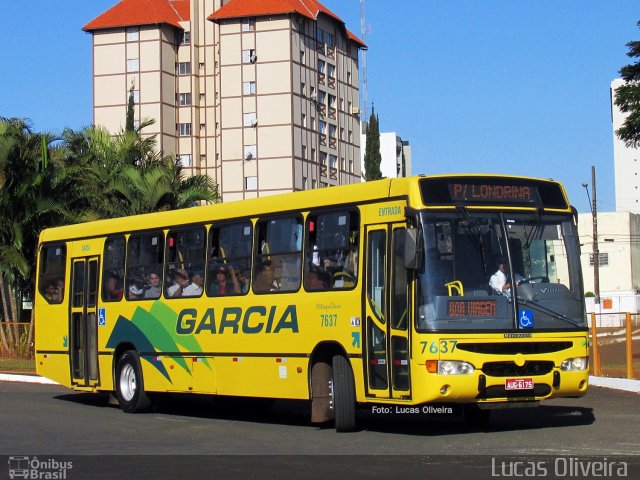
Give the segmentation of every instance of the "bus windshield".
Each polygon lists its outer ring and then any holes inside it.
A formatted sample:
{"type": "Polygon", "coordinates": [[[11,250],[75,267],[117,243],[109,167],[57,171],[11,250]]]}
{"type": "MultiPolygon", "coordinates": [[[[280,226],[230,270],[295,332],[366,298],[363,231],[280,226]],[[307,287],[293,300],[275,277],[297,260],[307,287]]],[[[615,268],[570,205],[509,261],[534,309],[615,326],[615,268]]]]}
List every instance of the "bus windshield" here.
{"type": "Polygon", "coordinates": [[[567,215],[549,215],[502,212],[471,213],[460,208],[457,213],[422,213],[421,222],[423,230],[425,261],[417,276],[417,328],[421,331],[446,330],[566,330],[586,328],[582,291],[579,250],[576,228],[572,217],[567,215]],[[512,298],[514,282],[516,286],[516,299],[512,298]]]}

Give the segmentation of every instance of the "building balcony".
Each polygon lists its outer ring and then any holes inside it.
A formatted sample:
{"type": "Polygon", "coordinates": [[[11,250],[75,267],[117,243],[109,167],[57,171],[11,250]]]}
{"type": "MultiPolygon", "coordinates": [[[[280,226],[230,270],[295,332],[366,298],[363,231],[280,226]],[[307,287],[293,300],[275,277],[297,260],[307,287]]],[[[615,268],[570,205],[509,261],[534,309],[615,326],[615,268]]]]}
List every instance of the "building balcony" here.
{"type": "Polygon", "coordinates": [[[325,134],[321,134],[320,133],[319,138],[320,145],[325,146],[327,146],[327,135],[325,134]]]}

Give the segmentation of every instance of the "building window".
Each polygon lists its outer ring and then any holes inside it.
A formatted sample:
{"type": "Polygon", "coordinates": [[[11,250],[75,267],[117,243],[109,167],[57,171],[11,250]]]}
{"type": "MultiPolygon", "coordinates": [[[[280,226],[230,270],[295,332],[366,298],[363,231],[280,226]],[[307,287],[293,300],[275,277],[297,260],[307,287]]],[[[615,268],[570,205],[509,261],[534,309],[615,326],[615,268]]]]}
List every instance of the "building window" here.
{"type": "Polygon", "coordinates": [[[244,18],[246,19],[242,19],[242,31],[245,32],[251,31],[255,31],[255,19],[251,18],[244,18]]]}
{"type": "Polygon", "coordinates": [[[256,82],[254,81],[249,81],[247,82],[243,82],[243,95],[255,95],[256,93],[256,82]]]}
{"type": "Polygon", "coordinates": [[[340,130],[340,140],[343,141],[344,141],[344,128],[341,127],[340,130]]]}
{"type": "Polygon", "coordinates": [[[319,122],[319,127],[318,129],[319,133],[324,134],[326,133],[326,129],[327,123],[321,120],[319,122]]]}
{"type": "Polygon", "coordinates": [[[257,149],[255,144],[251,145],[245,145],[244,148],[244,160],[247,161],[257,158],[257,149]]]}
{"type": "Polygon", "coordinates": [[[308,146],[304,145],[302,147],[302,158],[305,159],[307,158],[307,147],[308,146]]]}
{"type": "Polygon", "coordinates": [[[178,127],[179,136],[183,137],[186,136],[191,136],[192,129],[191,128],[191,123],[180,123],[179,122],[178,127]]]}
{"type": "Polygon", "coordinates": [[[304,50],[300,50],[300,61],[303,65],[305,62],[305,52],[304,50]]]}
{"type": "Polygon", "coordinates": [[[321,181],[320,184],[320,188],[324,188],[328,187],[328,184],[325,182],[321,181]]]}
{"type": "Polygon", "coordinates": [[[316,30],[316,40],[321,43],[325,42],[324,41],[324,32],[322,29],[318,28],[316,30]]]}
{"type": "Polygon", "coordinates": [[[191,64],[188,62],[179,62],[178,65],[177,71],[178,75],[190,75],[191,73],[191,64]]]}
{"type": "Polygon", "coordinates": [[[350,84],[351,84],[351,72],[348,71],[347,74],[347,83],[350,84]]]}
{"type": "Polygon", "coordinates": [[[349,173],[353,173],[353,162],[351,159],[349,162],[349,173]]]}
{"type": "Polygon", "coordinates": [[[303,177],[302,180],[302,186],[303,190],[307,190],[308,188],[308,179],[307,177],[303,177]]]}
{"type": "Polygon", "coordinates": [[[305,113],[302,113],[301,116],[302,126],[305,127],[307,126],[307,117],[305,113]]]}
{"type": "Polygon", "coordinates": [[[177,156],[179,162],[182,167],[191,167],[192,165],[192,155],[190,154],[181,154],[177,156]]]}
{"type": "Polygon", "coordinates": [[[322,105],[326,104],[325,103],[326,97],[326,92],[319,90],[318,95],[318,103],[322,105]]]}
{"type": "Polygon", "coordinates": [[[329,137],[332,138],[336,138],[336,135],[337,127],[331,124],[329,124],[329,137]]]}
{"type": "MultiPolygon", "coordinates": [[[[609,265],[608,257],[608,253],[599,253],[598,256],[599,261],[598,262],[599,266],[605,266],[609,265]]],[[[594,254],[590,254],[590,266],[594,266],[594,254]]]]}
{"type": "Polygon", "coordinates": [[[324,35],[325,38],[324,39],[326,44],[330,46],[334,45],[333,44],[333,36],[329,32],[325,32],[324,35]]]}
{"type": "Polygon", "coordinates": [[[345,158],[343,157],[341,157],[341,170],[345,171],[344,170],[346,169],[346,165],[345,158]]]}
{"type": "Polygon", "coordinates": [[[317,183],[316,179],[312,179],[312,189],[316,189],[317,185],[317,183]]]}
{"type": "Polygon", "coordinates": [[[326,62],[322,60],[319,59],[317,63],[317,69],[319,73],[324,73],[325,71],[326,62]]]}
{"type": "Polygon", "coordinates": [[[139,28],[137,27],[130,27],[126,29],[126,40],[129,41],[138,41],[139,39],[139,28]]]}
{"type": "Polygon", "coordinates": [[[199,68],[201,71],[205,69],[205,64],[204,62],[200,62],[199,64],[199,68]]]}
{"type": "Polygon", "coordinates": [[[133,59],[128,59],[127,62],[127,72],[135,72],[139,71],[139,58],[135,58],[133,59]]]}
{"type": "Polygon", "coordinates": [[[255,49],[248,49],[242,51],[242,63],[255,63],[257,60],[255,49]]]}
{"type": "Polygon", "coordinates": [[[199,96],[200,102],[204,102],[205,100],[205,95],[204,93],[200,93],[199,96]]]}
{"type": "MultiPolygon", "coordinates": [[[[311,158],[309,159],[314,160],[315,160],[316,156],[316,149],[312,147],[311,150],[311,158]]],[[[312,187],[315,188],[315,187],[316,186],[312,187]]]]}
{"type": "Polygon", "coordinates": [[[257,117],[255,112],[248,112],[250,113],[245,113],[243,116],[243,125],[249,127],[253,127],[257,126],[257,117]]]}
{"type": "Polygon", "coordinates": [[[329,167],[332,168],[336,168],[337,160],[337,156],[335,155],[329,155],[329,167]]]}
{"type": "Polygon", "coordinates": [[[192,101],[192,94],[190,93],[180,93],[179,96],[179,105],[182,106],[187,106],[191,105],[192,101]]]}
{"type": "Polygon", "coordinates": [[[180,39],[180,45],[189,45],[190,43],[190,31],[184,31],[181,36],[180,39]]]}
{"type": "Polygon", "coordinates": [[[320,152],[320,164],[326,166],[327,162],[327,153],[325,152],[320,152]]]}
{"type": "Polygon", "coordinates": [[[336,100],[336,96],[329,94],[328,97],[328,107],[331,108],[335,108],[336,100]]]}
{"type": "Polygon", "coordinates": [[[301,84],[301,95],[305,95],[306,91],[306,85],[303,81],[301,84]]]}
{"type": "Polygon", "coordinates": [[[257,190],[257,176],[248,176],[246,177],[245,178],[245,190],[257,190]]]}

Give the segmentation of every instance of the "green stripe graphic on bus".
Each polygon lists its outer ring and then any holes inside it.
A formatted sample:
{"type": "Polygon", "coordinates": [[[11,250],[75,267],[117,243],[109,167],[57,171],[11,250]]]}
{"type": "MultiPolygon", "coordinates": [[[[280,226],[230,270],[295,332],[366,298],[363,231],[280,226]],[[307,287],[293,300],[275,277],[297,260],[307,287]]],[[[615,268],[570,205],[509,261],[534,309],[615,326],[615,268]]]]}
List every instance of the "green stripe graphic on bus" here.
{"type": "MultiPolygon", "coordinates": [[[[152,352],[180,352],[179,346],[183,347],[187,352],[202,352],[202,348],[193,336],[178,336],[174,330],[177,320],[177,314],[166,305],[161,302],[156,301],[149,312],[139,307],[135,310],[131,321],[120,315],[117,321],[113,331],[107,343],[107,348],[115,348],[121,341],[128,340],[133,341],[139,351],[152,352]]],[[[166,378],[171,381],[167,371],[159,359],[144,357],[166,378]]],[[[193,375],[184,358],[180,357],[173,358],[189,375],[193,375]]],[[[203,358],[203,363],[210,369],[209,359],[203,358]]]]}

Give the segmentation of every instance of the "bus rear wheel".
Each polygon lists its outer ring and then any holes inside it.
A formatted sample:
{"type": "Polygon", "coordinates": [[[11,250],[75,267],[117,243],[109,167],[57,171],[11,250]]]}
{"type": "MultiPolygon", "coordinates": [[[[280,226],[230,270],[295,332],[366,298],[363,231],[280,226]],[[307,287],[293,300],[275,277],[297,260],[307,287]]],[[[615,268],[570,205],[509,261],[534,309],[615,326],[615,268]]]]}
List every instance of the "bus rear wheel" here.
{"type": "Polygon", "coordinates": [[[355,395],[354,376],[350,365],[346,358],[340,355],[335,355],[332,360],[332,379],[331,392],[333,408],[335,413],[335,427],[337,432],[347,432],[355,430],[356,422],[355,395]]]}
{"type": "Polygon", "coordinates": [[[151,405],[151,401],[144,389],[144,385],[141,365],[138,353],[132,349],[124,352],[117,361],[115,378],[116,382],[116,394],[121,410],[126,413],[135,413],[147,411],[151,405]]]}

